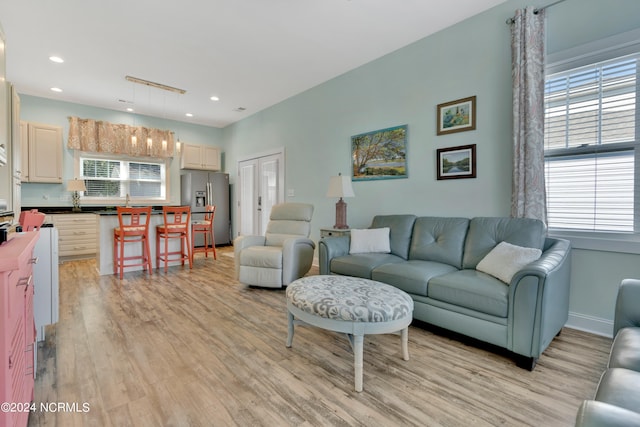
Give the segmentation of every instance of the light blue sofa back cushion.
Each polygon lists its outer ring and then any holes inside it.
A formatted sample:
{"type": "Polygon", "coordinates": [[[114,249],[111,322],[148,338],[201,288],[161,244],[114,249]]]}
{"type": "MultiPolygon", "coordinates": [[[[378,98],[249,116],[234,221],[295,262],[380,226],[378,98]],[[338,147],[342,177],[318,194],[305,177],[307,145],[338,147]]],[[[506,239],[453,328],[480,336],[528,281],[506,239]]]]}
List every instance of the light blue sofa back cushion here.
{"type": "Polygon", "coordinates": [[[379,215],[374,217],[370,228],[377,228],[390,227],[390,232],[389,236],[390,242],[390,247],[391,253],[404,259],[408,259],[409,253],[409,248],[413,228],[416,217],[415,215],[379,215]]]}
{"type": "Polygon", "coordinates": [[[477,265],[498,243],[505,241],[514,245],[525,247],[543,249],[546,236],[546,228],[543,222],[535,219],[525,218],[482,217],[471,218],[465,244],[463,263],[463,269],[474,269],[477,265]]]}
{"type": "Polygon", "coordinates": [[[445,263],[460,269],[462,265],[462,258],[465,239],[470,220],[466,218],[432,217],[418,217],[414,224],[409,255],[409,259],[414,260],[421,260],[445,263]]]}

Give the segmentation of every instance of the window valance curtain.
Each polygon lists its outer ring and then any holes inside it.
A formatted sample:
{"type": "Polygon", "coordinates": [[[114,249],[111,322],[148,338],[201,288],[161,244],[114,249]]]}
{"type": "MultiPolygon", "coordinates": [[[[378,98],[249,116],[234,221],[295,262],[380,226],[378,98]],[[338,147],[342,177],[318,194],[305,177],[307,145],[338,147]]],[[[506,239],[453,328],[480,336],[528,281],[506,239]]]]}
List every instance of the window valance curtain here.
{"type": "Polygon", "coordinates": [[[163,158],[173,157],[175,150],[174,135],[172,131],[122,124],[116,124],[98,120],[69,117],[70,126],[67,147],[73,149],[89,152],[115,154],[131,156],[139,156],[163,158]]]}

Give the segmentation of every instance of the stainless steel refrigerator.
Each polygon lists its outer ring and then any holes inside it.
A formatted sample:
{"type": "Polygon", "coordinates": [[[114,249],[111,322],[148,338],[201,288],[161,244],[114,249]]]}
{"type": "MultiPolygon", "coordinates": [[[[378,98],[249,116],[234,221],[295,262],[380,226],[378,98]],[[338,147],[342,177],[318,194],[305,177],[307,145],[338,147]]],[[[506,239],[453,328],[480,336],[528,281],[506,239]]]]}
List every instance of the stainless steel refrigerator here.
{"type": "MultiPolygon", "coordinates": [[[[203,220],[204,217],[207,204],[216,205],[214,220],[214,236],[216,245],[226,245],[231,243],[230,239],[231,233],[229,188],[229,175],[221,172],[213,172],[194,170],[181,170],[181,205],[190,205],[192,214],[192,220],[203,220]]],[[[204,246],[204,238],[202,234],[197,234],[195,242],[195,246],[204,246]]]]}

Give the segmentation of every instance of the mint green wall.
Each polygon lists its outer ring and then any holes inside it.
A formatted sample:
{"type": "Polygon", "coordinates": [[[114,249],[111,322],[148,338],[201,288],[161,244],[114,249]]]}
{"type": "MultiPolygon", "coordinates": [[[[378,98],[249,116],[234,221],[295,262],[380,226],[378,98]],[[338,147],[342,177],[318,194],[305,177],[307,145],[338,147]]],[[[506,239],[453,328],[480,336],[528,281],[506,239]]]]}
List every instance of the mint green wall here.
{"type": "MultiPolygon", "coordinates": [[[[510,31],[505,22],[517,9],[527,5],[544,6],[545,1],[512,0],[282,102],[223,129],[201,127],[172,122],[168,127],[180,132],[182,141],[213,144],[223,147],[225,169],[235,184],[237,160],[283,147],[286,154],[285,188],[294,190],[296,195],[288,200],[315,204],[312,238],[318,240],[320,228],[334,223],[335,200],[324,198],[329,177],[339,172],[350,175],[350,135],[404,124],[408,124],[408,179],[354,182],[355,198],[348,199],[348,223],[353,227],[368,227],[374,214],[399,213],[458,216],[509,215],[511,187],[512,129],[510,31]],[[435,149],[477,143],[477,179],[436,181],[435,149]],[[436,104],[477,95],[477,130],[436,137],[436,104]]],[[[640,258],[636,255],[575,249],[572,256],[571,317],[569,324],[603,333],[609,333],[617,285],[623,277],[639,277],[640,258]]],[[[568,0],[547,10],[547,51],[552,53],[640,27],[640,0],[568,0]]],[[[23,119],[63,125],[67,134],[67,116],[74,115],[128,122],[131,118],[124,113],[23,96],[23,119]]],[[[24,201],[42,205],[41,195],[45,190],[67,197],[61,186],[26,184],[24,201]]],[[[72,173],[71,155],[65,151],[65,167],[72,173]]],[[[156,127],[165,127],[159,119],[146,118],[156,127]]]]}
{"type": "MultiPolygon", "coordinates": [[[[510,31],[505,22],[518,9],[528,5],[541,6],[550,3],[545,1],[512,0],[307,91],[224,129],[224,139],[227,144],[227,165],[234,170],[238,159],[284,146],[286,155],[286,188],[295,190],[295,196],[287,200],[313,203],[315,207],[312,238],[319,238],[319,227],[333,225],[335,200],[324,198],[329,177],[339,172],[350,174],[350,136],[364,132],[408,123],[408,179],[379,181],[353,182],[356,198],[348,199],[348,224],[353,227],[368,227],[374,214],[397,213],[462,216],[509,215],[511,180],[511,140],[512,124],[510,31]],[[477,179],[436,181],[435,159],[436,148],[477,143],[477,179]],[[477,95],[477,130],[436,137],[436,104],[472,95],[477,95]]],[[[637,255],[611,253],[576,249],[573,253],[573,270],[570,325],[609,334],[617,285],[622,277],[637,277],[640,260],[637,255]]],[[[636,0],[569,0],[547,9],[547,51],[551,53],[640,27],[640,2],[636,0]]]]}
{"type": "MultiPolygon", "coordinates": [[[[21,95],[21,120],[30,121],[60,126],[63,128],[63,184],[52,184],[22,183],[22,207],[59,206],[71,206],[70,194],[66,190],[66,182],[74,177],[74,151],[66,148],[69,128],[68,117],[73,116],[103,120],[115,123],[133,124],[133,115],[122,111],[110,110],[31,96],[21,95]]],[[[224,144],[221,129],[173,121],[164,119],[145,116],[135,115],[135,124],[163,129],[169,129],[175,132],[175,139],[179,137],[181,141],[186,142],[219,146],[224,152],[224,144]]],[[[169,193],[172,203],[176,204],[180,203],[179,159],[171,160],[169,172],[170,186],[169,193]]]]}

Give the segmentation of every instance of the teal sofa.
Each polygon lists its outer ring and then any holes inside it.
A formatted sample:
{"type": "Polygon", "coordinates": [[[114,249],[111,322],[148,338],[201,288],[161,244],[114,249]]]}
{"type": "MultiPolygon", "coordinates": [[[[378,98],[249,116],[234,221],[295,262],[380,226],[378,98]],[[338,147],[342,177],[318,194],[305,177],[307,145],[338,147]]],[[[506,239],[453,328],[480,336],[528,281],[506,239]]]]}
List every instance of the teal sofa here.
{"type": "Polygon", "coordinates": [[[545,225],[539,220],[525,219],[478,217],[474,218],[420,217],[413,215],[381,215],[373,218],[371,228],[389,228],[389,253],[350,253],[350,236],[323,237],[319,243],[319,274],[334,274],[367,278],[393,285],[407,292],[414,300],[414,318],[507,349],[513,353],[519,366],[533,370],[540,355],[561,330],[568,318],[571,246],[568,240],[547,238],[545,225]],[[540,258],[517,271],[508,284],[475,268],[477,264],[502,241],[521,247],[538,248],[542,253],[540,258]]]}
{"type": "Polygon", "coordinates": [[[616,302],[614,318],[614,339],[611,349],[607,368],[602,375],[593,400],[587,400],[583,402],[578,411],[576,425],[582,427],[605,427],[640,426],[640,280],[634,279],[624,279],[620,285],[616,302]]]}

